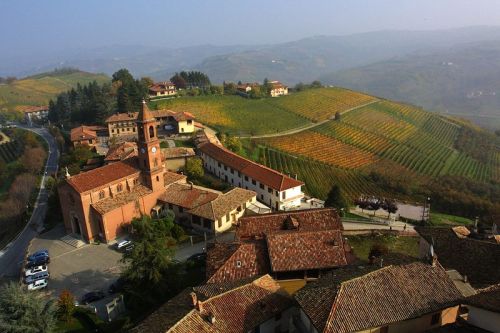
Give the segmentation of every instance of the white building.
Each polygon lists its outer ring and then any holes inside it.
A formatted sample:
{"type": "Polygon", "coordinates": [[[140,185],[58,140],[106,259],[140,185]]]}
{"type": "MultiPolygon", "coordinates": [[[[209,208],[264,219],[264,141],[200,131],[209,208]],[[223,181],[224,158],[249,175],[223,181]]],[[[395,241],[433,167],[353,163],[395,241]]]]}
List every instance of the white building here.
{"type": "Polygon", "coordinates": [[[465,302],[469,310],[467,322],[472,325],[494,333],[500,333],[500,284],[497,284],[484,289],[478,290],[478,294],[468,297],[465,302]]]}
{"type": "Polygon", "coordinates": [[[211,143],[205,143],[199,149],[200,156],[203,160],[204,166],[208,171],[231,185],[253,191],[257,193],[257,199],[261,202],[275,210],[284,210],[299,207],[304,194],[301,189],[304,183],[274,170],[244,158],[219,145],[211,143]]]}

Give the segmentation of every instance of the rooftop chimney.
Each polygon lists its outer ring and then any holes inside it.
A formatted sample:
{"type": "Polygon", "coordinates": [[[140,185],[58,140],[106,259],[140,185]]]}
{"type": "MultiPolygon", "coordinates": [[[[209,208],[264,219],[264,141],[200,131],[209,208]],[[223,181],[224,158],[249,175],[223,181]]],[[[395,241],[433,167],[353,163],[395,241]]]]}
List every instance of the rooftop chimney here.
{"type": "Polygon", "coordinates": [[[70,175],[67,167],[65,167],[65,173],[66,171],[65,175],[66,179],[69,179],[71,176],[70,175]]]}
{"type": "Polygon", "coordinates": [[[198,303],[198,301],[197,296],[195,292],[191,292],[190,295],[192,299],[192,301],[193,307],[197,307],[198,303]]]}
{"type": "Polygon", "coordinates": [[[210,324],[214,324],[216,320],[215,316],[210,312],[207,316],[207,320],[210,324]]]}

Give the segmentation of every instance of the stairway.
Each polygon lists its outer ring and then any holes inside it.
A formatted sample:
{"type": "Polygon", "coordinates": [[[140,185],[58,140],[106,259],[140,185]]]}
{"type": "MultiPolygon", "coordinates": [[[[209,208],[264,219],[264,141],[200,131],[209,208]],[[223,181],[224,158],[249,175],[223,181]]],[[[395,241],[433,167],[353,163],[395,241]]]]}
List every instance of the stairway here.
{"type": "Polygon", "coordinates": [[[87,244],[85,242],[81,240],[81,237],[75,234],[69,234],[64,236],[60,239],[63,242],[76,248],[79,248],[87,244]]]}

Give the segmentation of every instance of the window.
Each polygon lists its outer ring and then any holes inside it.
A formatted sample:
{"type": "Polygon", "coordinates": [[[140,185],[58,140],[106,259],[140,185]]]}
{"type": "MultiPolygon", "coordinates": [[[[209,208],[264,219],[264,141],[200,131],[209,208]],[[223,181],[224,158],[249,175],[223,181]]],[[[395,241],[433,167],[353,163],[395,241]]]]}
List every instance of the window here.
{"type": "Polygon", "coordinates": [[[268,188],[268,193],[271,193],[272,195],[273,190],[270,188],[268,188]]]}
{"type": "Polygon", "coordinates": [[[154,133],[154,126],[149,126],[149,137],[152,138],[155,136],[154,133]]]}
{"type": "Polygon", "coordinates": [[[185,212],[184,211],[183,207],[179,207],[179,212],[181,213],[185,212]]]}
{"type": "Polygon", "coordinates": [[[136,178],[133,180],[133,184],[136,185],[137,185],[139,181],[138,178],[136,178]]]}
{"type": "Polygon", "coordinates": [[[264,197],[262,193],[261,196],[261,200],[264,200],[264,197]]]}
{"type": "Polygon", "coordinates": [[[132,132],[136,132],[136,128],[134,126],[132,130],[134,131],[132,132]]]}
{"type": "Polygon", "coordinates": [[[241,261],[237,260],[239,261],[236,261],[236,267],[240,268],[242,265],[241,261]]]}
{"type": "Polygon", "coordinates": [[[222,163],[218,162],[218,167],[221,168],[221,164],[222,163]]]}
{"type": "Polygon", "coordinates": [[[262,190],[263,189],[265,188],[264,184],[260,183],[259,186],[262,190]]]}
{"type": "Polygon", "coordinates": [[[286,199],[286,192],[282,192],[282,198],[283,200],[286,199]]]}
{"type": "Polygon", "coordinates": [[[227,166],[224,166],[224,170],[227,171],[227,166]]]}
{"type": "Polygon", "coordinates": [[[238,177],[241,177],[241,174],[238,170],[237,175],[238,173],[238,177]]]}
{"type": "Polygon", "coordinates": [[[248,176],[246,176],[244,177],[245,181],[249,181],[249,180],[248,176]]]}
{"type": "Polygon", "coordinates": [[[100,191],[99,194],[99,199],[104,199],[105,195],[105,192],[104,191],[100,191]]]}
{"type": "Polygon", "coordinates": [[[431,325],[434,325],[439,324],[441,317],[441,313],[436,313],[432,315],[431,320],[431,325]]]}
{"type": "Polygon", "coordinates": [[[171,210],[173,210],[173,206],[170,202],[168,205],[168,208],[171,210]]]}
{"type": "Polygon", "coordinates": [[[192,120],[187,120],[187,124],[190,125],[192,124],[192,120]]]}
{"type": "Polygon", "coordinates": [[[123,188],[122,184],[118,184],[117,187],[117,192],[122,192],[123,188]]]}
{"type": "Polygon", "coordinates": [[[252,184],[255,185],[256,185],[256,181],[254,180],[252,180],[252,184]]]}
{"type": "Polygon", "coordinates": [[[159,176],[156,176],[156,181],[159,182],[160,180],[159,176]]]}
{"type": "Polygon", "coordinates": [[[116,131],[113,129],[110,131],[113,133],[116,131]]]}

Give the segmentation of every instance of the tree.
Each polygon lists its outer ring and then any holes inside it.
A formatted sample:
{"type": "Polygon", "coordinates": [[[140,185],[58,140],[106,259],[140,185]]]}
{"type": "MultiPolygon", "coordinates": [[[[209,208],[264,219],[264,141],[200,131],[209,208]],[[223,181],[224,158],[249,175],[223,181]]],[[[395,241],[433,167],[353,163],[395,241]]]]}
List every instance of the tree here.
{"type": "Polygon", "coordinates": [[[230,83],[224,83],[223,86],[224,94],[228,95],[235,94],[237,90],[237,89],[236,85],[232,82],[228,82],[230,83]]]}
{"type": "Polygon", "coordinates": [[[67,290],[63,290],[58,299],[57,304],[57,313],[60,319],[66,322],[72,321],[71,320],[76,308],[75,305],[75,300],[73,295],[67,290]]]}
{"type": "Polygon", "coordinates": [[[316,80],[312,82],[311,81],[310,87],[313,88],[321,88],[322,86],[321,82],[317,80],[316,80]]]}
{"type": "Polygon", "coordinates": [[[195,157],[196,158],[191,158],[187,160],[185,170],[188,177],[192,179],[199,179],[203,177],[204,175],[203,162],[201,158],[195,157]]]}
{"type": "Polygon", "coordinates": [[[173,219],[170,215],[162,219],[154,220],[147,216],[132,220],[130,230],[130,236],[134,244],[133,250],[124,254],[122,261],[128,265],[123,276],[130,281],[138,286],[142,286],[146,288],[154,287],[162,278],[164,273],[172,261],[174,254],[173,246],[175,242],[171,236],[171,230],[173,227],[173,219]]]}
{"type": "Polygon", "coordinates": [[[389,251],[388,247],[385,244],[381,243],[376,243],[371,246],[370,251],[368,257],[369,260],[373,260],[374,258],[378,258],[382,256],[387,254],[389,251]]]}
{"type": "Polygon", "coordinates": [[[241,141],[236,137],[228,136],[227,137],[224,143],[223,144],[229,149],[234,152],[239,154],[242,152],[243,148],[241,141]]]}
{"type": "Polygon", "coordinates": [[[175,73],[170,79],[171,82],[175,85],[177,89],[186,89],[187,85],[186,79],[179,74],[180,73],[175,73]]]}
{"type": "Polygon", "coordinates": [[[3,286],[0,290],[0,331],[6,333],[16,333],[20,332],[37,333],[49,333],[54,331],[56,322],[54,307],[54,303],[50,301],[48,302],[37,294],[29,291],[12,282],[3,286]]]}
{"type": "Polygon", "coordinates": [[[142,77],[140,80],[141,84],[145,87],[149,87],[148,88],[154,84],[154,80],[152,78],[148,77],[142,77]]]}
{"type": "Polygon", "coordinates": [[[335,184],[336,185],[333,185],[327,196],[327,198],[325,201],[325,207],[330,207],[335,208],[339,210],[343,208],[347,208],[349,205],[348,201],[346,199],[342,193],[342,192],[339,186],[335,184]]]}

